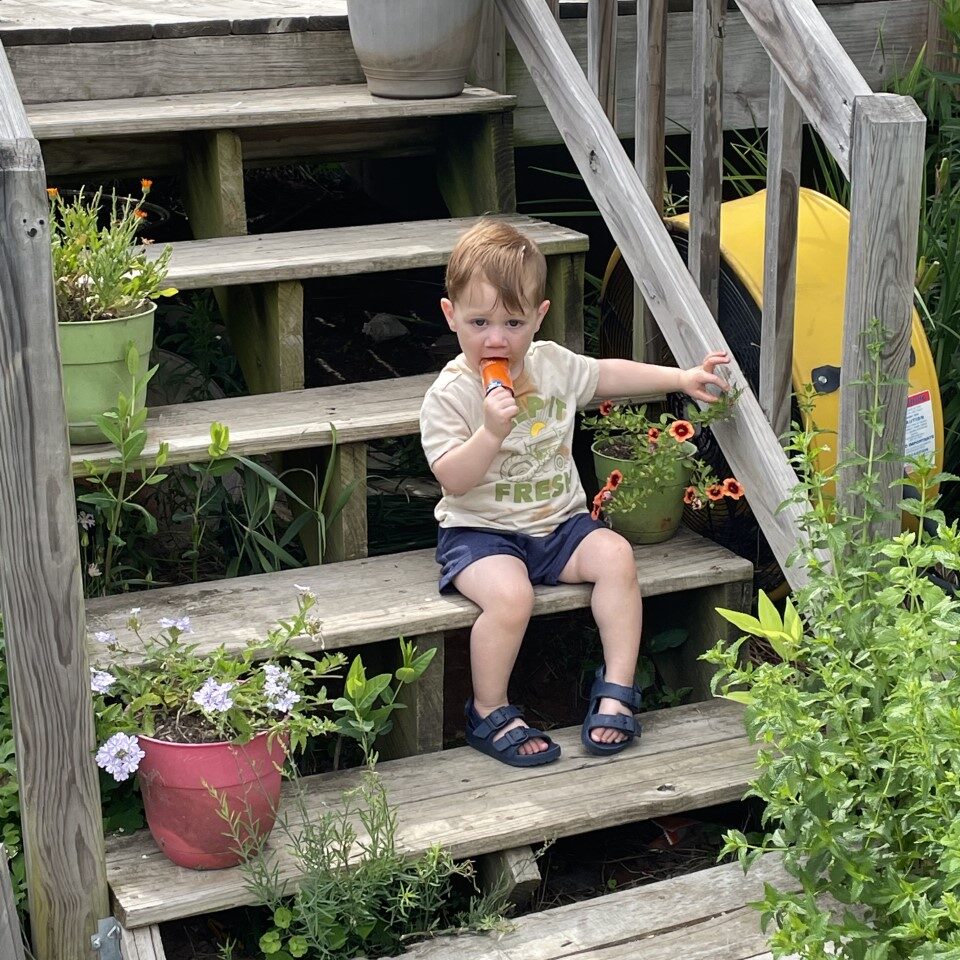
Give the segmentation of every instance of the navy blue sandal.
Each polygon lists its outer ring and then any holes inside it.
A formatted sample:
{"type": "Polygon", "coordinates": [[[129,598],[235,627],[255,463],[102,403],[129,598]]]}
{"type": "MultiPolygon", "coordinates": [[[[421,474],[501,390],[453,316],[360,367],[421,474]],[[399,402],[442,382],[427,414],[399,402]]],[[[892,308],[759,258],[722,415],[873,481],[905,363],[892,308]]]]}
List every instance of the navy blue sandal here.
{"type": "Polygon", "coordinates": [[[581,742],[587,751],[595,755],[611,755],[620,752],[634,739],[640,736],[641,726],[634,715],[639,708],[641,701],[641,690],[636,684],[630,687],[605,681],[604,668],[602,664],[597,670],[591,689],[589,707],[581,729],[581,742]],[[614,698],[632,709],[631,715],[618,714],[614,715],[598,713],[600,698],[614,698]],[[615,729],[627,735],[625,740],[612,743],[599,743],[590,738],[590,732],[598,728],[615,729]]]}
{"type": "Polygon", "coordinates": [[[516,718],[523,716],[519,707],[509,705],[495,709],[486,718],[480,718],[471,699],[465,704],[466,726],[466,740],[469,745],[503,763],[518,767],[529,767],[542,765],[555,761],[560,757],[561,749],[543,731],[530,727],[514,727],[495,740],[496,733],[516,718]],[[518,753],[523,743],[534,739],[544,739],[549,745],[547,749],[533,754],[525,755],[518,753]]]}

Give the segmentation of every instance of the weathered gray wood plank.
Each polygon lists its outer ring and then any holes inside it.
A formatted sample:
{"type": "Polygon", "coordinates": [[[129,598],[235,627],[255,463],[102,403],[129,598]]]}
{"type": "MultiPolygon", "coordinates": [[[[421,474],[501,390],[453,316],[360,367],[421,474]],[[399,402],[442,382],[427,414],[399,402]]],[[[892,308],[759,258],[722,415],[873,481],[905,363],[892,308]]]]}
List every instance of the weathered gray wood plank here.
{"type": "Polygon", "coordinates": [[[15,902],[5,846],[0,842],[0,956],[8,960],[25,960],[23,938],[15,902]]]}
{"type": "Polygon", "coordinates": [[[616,92],[617,64],[617,0],[596,0],[589,5],[587,14],[588,36],[587,74],[589,82],[610,122],[616,126],[617,97],[616,92]]]}
{"type": "Polygon", "coordinates": [[[499,891],[507,901],[517,904],[524,904],[529,901],[539,886],[542,879],[537,863],[534,849],[528,846],[492,852],[480,858],[477,867],[481,888],[486,892],[499,891]]]}
{"type": "Polygon", "coordinates": [[[722,116],[723,68],[723,35],[726,0],[704,0],[695,7],[694,18],[693,73],[692,84],[693,99],[690,155],[693,159],[690,175],[690,221],[688,267],[711,314],[717,317],[720,267],[720,209],[723,181],[723,120],[722,116]]]}
{"type": "MultiPolygon", "coordinates": [[[[874,90],[883,89],[919,52],[926,39],[927,0],[874,0],[870,2],[821,7],[820,13],[860,73],[874,90]]],[[[740,12],[727,10],[724,26],[725,57],[723,115],[725,129],[752,129],[767,125],[769,72],[763,48],[740,12]]],[[[666,66],[666,101],[667,133],[686,134],[691,125],[692,15],[684,11],[669,14],[667,45],[670,52],[666,66]]],[[[557,129],[513,44],[507,44],[507,92],[516,95],[515,132],[518,147],[559,142],[557,129]]],[[[620,16],[618,20],[618,133],[621,138],[634,137],[633,63],[635,55],[636,17],[620,16]]],[[[582,67],[586,64],[587,37],[585,20],[561,19],[562,30],[582,67]]],[[[771,8],[783,9],[780,2],[771,8]]]]}
{"type": "Polygon", "coordinates": [[[850,142],[853,106],[856,97],[870,94],[870,87],[812,0],[793,0],[785,4],[771,4],[765,0],[741,0],[738,5],[747,22],[758,37],[803,111],[845,173],[850,174],[850,142]]]}
{"type": "MultiPolygon", "coordinates": [[[[471,217],[268,234],[245,237],[227,237],[171,244],[173,249],[168,278],[178,289],[187,289],[358,274],[444,265],[458,237],[477,219],[471,217]]],[[[504,219],[536,242],[547,256],[586,251],[588,242],[586,236],[574,230],[516,215],[503,215],[504,219]]],[[[148,249],[148,256],[159,256],[156,245],[148,249]]]]}
{"type": "Polygon", "coordinates": [[[165,954],[158,924],[131,930],[121,928],[121,952],[123,960],[165,960],[165,954]]]}
{"type": "Polygon", "coordinates": [[[20,94],[10,69],[6,54],[2,46],[0,46],[0,140],[11,141],[31,137],[30,126],[20,94]]]}
{"type": "MultiPolygon", "coordinates": [[[[921,186],[926,121],[913,98],[880,94],[859,98],[854,105],[851,214],[841,366],[839,442],[838,459],[853,449],[864,456],[872,444],[870,418],[862,412],[874,406],[873,386],[863,383],[865,377],[875,374],[868,340],[871,321],[880,320],[880,374],[887,382],[878,387],[876,402],[883,431],[878,440],[880,450],[888,448],[899,454],[904,448],[907,388],[921,186]]],[[[873,525],[877,536],[893,536],[901,530],[898,504],[903,492],[892,484],[904,476],[900,457],[874,465],[879,481],[876,489],[890,518],[873,525]]],[[[837,495],[857,514],[861,505],[850,489],[862,477],[863,468],[857,465],[840,470],[837,495]]]]}
{"type": "MultiPolygon", "coordinates": [[[[87,604],[88,651],[93,661],[107,665],[115,656],[93,639],[95,631],[113,631],[132,653],[124,660],[137,661],[137,642],[125,627],[131,606],[140,606],[142,619],[148,628],[164,616],[190,616],[199,651],[207,651],[224,642],[230,650],[242,647],[250,638],[260,636],[296,609],[297,585],[309,587],[317,596],[316,615],[322,622],[322,639],[303,637],[296,642],[305,649],[315,649],[321,641],[331,650],[402,636],[418,635],[472,625],[478,613],[474,604],[458,594],[437,593],[438,570],[432,548],[255,576],[160,589],[91,600],[87,604]]],[[[711,542],[683,530],[667,543],[634,548],[640,586],[643,594],[649,596],[751,579],[752,565],[711,542]]],[[[589,584],[536,587],[534,613],[538,615],[589,607],[589,584]]]]}
{"type": "MultiPolygon", "coordinates": [[[[643,716],[644,734],[638,745],[610,759],[588,758],[579,743],[579,726],[551,733],[564,749],[565,762],[536,768],[505,768],[467,747],[378,765],[398,817],[398,847],[412,856],[437,842],[460,858],[540,842],[546,837],[568,835],[740,798],[754,770],[756,747],[746,742],[737,705],[718,702],[655,712],[643,716]]],[[[252,902],[241,872],[235,869],[196,873],[176,867],[159,853],[146,833],[110,840],[107,869],[120,917],[129,928],[252,902]]],[[[359,770],[305,779],[307,809],[319,812],[338,802],[341,790],[357,784],[359,770]]],[[[281,831],[275,830],[268,845],[276,854],[281,879],[294,879],[298,873],[281,831]]]]}
{"type": "MultiPolygon", "coordinates": [[[[0,603],[4,616],[20,792],[21,820],[34,951],[39,960],[85,956],[98,918],[106,916],[107,896],[97,770],[91,760],[94,732],[84,634],[75,505],[70,474],[51,271],[49,213],[39,144],[32,139],[0,140],[0,404],[0,603]]],[[[3,79],[2,89],[10,90],[9,78],[3,79]]]]}
{"type": "MultiPolygon", "coordinates": [[[[642,185],[658,214],[662,216],[665,190],[665,108],[666,88],[667,0],[638,0],[637,30],[635,71],[634,126],[635,136],[634,165],[642,185]]],[[[633,304],[632,359],[659,362],[663,344],[662,335],[653,319],[639,286],[635,282],[633,304]]]]}
{"type": "Polygon", "coordinates": [[[760,353],[760,404],[776,435],[781,438],[789,428],[791,407],[798,212],[803,117],[799,105],[783,81],[776,65],[771,65],[770,124],[768,131],[768,163],[765,222],[764,274],[760,353]]]}
{"type": "MultiPolygon", "coordinates": [[[[639,283],[658,324],[679,365],[689,367],[701,362],[710,351],[724,349],[727,345],[609,123],[603,115],[556,23],[550,18],[539,0],[497,1],[509,33],[530,68],[575,163],[622,254],[639,283]]],[[[793,587],[806,583],[806,567],[786,564],[803,534],[799,521],[802,512],[798,503],[781,507],[797,483],[796,477],[735,360],[731,361],[728,376],[743,392],[730,420],[714,424],[714,432],[736,476],[745,483],[752,511],[793,587]]]]}
{"type": "Polygon", "coordinates": [[[467,87],[460,96],[440,99],[407,101],[371,97],[364,83],[322,86],[206,93],[186,95],[32,104],[26,111],[34,136],[41,141],[89,136],[140,135],[152,133],[291,124],[322,124],[400,118],[447,116],[493,112],[511,108],[514,98],[477,87],[467,87]]]}
{"type": "MultiPolygon", "coordinates": [[[[746,876],[739,864],[726,864],[552,909],[544,910],[517,918],[506,933],[440,938],[411,946],[405,955],[410,960],[555,960],[568,957],[607,957],[595,951],[618,945],[633,946],[633,958],[646,958],[669,942],[674,951],[667,956],[688,958],[690,946],[704,939],[704,924],[727,913],[740,912],[747,903],[761,899],[765,882],[784,890],[798,887],[773,855],[757,862],[746,876]],[[675,934],[681,936],[679,941],[670,938],[675,934]]],[[[744,949],[759,931],[759,915],[752,910],[753,930],[747,925],[744,937],[713,937],[714,957],[749,957],[744,949]],[[735,952],[724,952],[724,946],[735,952]]]]}

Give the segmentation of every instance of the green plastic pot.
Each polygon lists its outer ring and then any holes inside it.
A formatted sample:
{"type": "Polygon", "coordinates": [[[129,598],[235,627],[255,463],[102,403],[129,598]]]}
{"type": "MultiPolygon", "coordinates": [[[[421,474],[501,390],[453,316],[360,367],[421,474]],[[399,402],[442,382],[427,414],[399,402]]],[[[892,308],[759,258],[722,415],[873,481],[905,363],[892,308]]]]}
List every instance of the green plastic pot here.
{"type": "MultiPolygon", "coordinates": [[[[59,323],[58,328],[63,376],[63,387],[70,442],[74,444],[92,444],[106,442],[94,418],[115,406],[120,393],[129,394],[132,380],[125,363],[129,344],[133,343],[140,356],[138,377],[143,378],[148,370],[149,356],[153,346],[155,303],[145,301],[143,311],[133,316],[116,319],[59,323]]],[[[135,400],[136,409],[141,409],[144,403],[145,388],[135,400]]]]}
{"type": "MultiPolygon", "coordinates": [[[[666,541],[675,535],[681,523],[684,508],[683,499],[684,493],[692,478],[693,466],[689,460],[678,460],[666,481],[660,488],[647,493],[644,504],[628,511],[607,513],[612,528],[634,544],[648,544],[666,541]]],[[[636,478],[640,467],[636,461],[624,460],[599,453],[596,446],[603,441],[597,441],[591,446],[598,483],[601,487],[613,471],[618,470],[622,473],[625,481],[636,478]]],[[[688,440],[681,445],[690,458],[697,454],[697,447],[688,440]]]]}

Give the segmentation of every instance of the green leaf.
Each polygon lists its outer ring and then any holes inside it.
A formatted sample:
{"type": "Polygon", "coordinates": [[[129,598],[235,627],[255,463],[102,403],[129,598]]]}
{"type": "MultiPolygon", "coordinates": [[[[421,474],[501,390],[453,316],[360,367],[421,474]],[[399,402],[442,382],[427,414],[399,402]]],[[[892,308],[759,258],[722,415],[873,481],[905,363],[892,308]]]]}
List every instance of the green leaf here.
{"type": "Polygon", "coordinates": [[[287,906],[279,906],[274,912],[273,921],[276,926],[282,930],[288,929],[293,919],[293,913],[287,906]]]}
{"type": "Polygon", "coordinates": [[[689,635],[687,630],[680,628],[674,628],[657,633],[646,641],[645,648],[648,654],[656,653],[682,645],[687,639],[689,635]]]}
{"type": "Polygon", "coordinates": [[[271,955],[277,953],[281,947],[280,933],[276,930],[270,930],[260,938],[259,945],[261,950],[267,955],[271,955]]]}
{"type": "Polygon", "coordinates": [[[396,670],[395,675],[396,679],[402,683],[409,683],[414,682],[417,678],[417,672],[411,667],[401,667],[396,670]]]}
{"type": "Polygon", "coordinates": [[[306,955],[309,948],[308,941],[302,936],[292,936],[287,944],[287,948],[291,956],[295,958],[300,958],[306,955]]]}

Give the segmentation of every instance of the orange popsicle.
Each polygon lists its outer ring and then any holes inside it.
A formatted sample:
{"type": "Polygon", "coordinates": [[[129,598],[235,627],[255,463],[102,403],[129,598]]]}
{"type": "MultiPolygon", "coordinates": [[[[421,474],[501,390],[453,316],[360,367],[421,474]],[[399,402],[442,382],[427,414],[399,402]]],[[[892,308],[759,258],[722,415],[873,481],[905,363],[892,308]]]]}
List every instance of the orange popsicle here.
{"type": "Polygon", "coordinates": [[[502,387],[513,392],[513,385],[508,363],[505,358],[490,358],[480,361],[480,371],[483,383],[485,396],[497,387],[502,387]]]}

